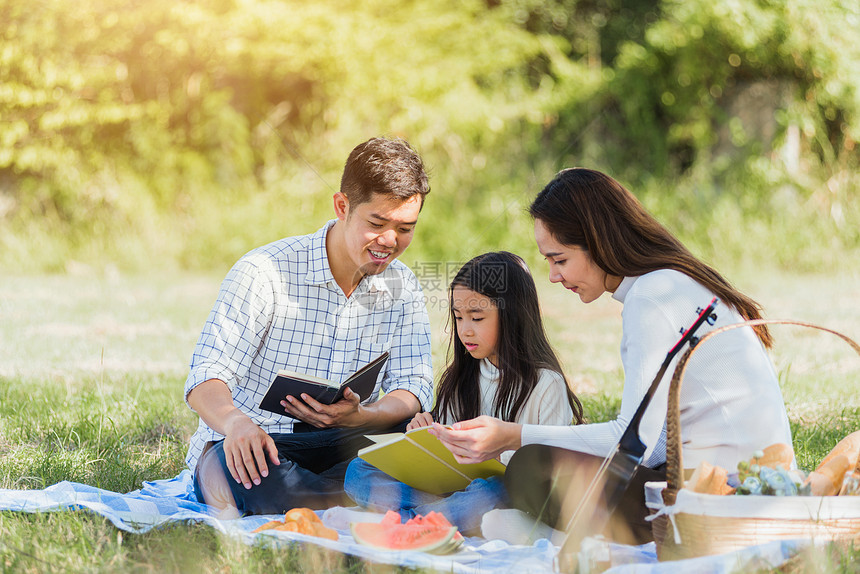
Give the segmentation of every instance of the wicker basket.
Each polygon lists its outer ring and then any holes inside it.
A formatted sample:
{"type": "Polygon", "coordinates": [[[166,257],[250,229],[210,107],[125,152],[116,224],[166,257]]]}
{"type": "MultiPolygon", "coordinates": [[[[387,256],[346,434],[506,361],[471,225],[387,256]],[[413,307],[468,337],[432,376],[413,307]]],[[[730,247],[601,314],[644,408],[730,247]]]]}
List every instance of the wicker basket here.
{"type": "MultiPolygon", "coordinates": [[[[860,541],[860,496],[822,497],[725,496],[701,494],[684,489],[679,400],[682,380],[689,360],[693,353],[711,337],[735,328],[768,324],[786,324],[803,326],[831,333],[844,340],[860,355],[860,346],[848,337],[830,329],[802,322],[781,320],[753,320],[722,327],[702,336],[697,345],[684,353],[677,364],[670,384],[667,415],[667,480],[662,492],[664,511],[656,514],[652,527],[660,560],[671,560],[731,552],[745,547],[783,539],[810,538],[818,540],[852,539],[860,541]]],[[[660,483],[648,483],[652,498],[660,483]]]]}

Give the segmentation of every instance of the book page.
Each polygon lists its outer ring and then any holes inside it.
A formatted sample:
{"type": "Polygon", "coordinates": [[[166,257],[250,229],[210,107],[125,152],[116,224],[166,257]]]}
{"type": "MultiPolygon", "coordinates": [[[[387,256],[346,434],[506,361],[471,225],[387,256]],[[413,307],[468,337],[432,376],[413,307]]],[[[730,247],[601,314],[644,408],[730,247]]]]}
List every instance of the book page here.
{"type": "Polygon", "coordinates": [[[340,384],[334,381],[320,377],[288,370],[278,370],[277,376],[304,381],[335,388],[339,388],[340,384]]]}
{"type": "Polygon", "coordinates": [[[453,455],[439,440],[428,432],[430,427],[422,427],[403,433],[392,433],[381,435],[364,435],[377,443],[359,450],[358,456],[394,478],[408,485],[432,494],[443,494],[466,488],[473,479],[490,477],[503,474],[506,466],[494,459],[476,464],[458,464],[453,455]]]}
{"type": "Polygon", "coordinates": [[[472,479],[479,478],[487,478],[491,476],[504,474],[505,467],[499,460],[491,459],[480,463],[468,464],[462,464],[457,462],[454,456],[439,439],[429,433],[425,427],[406,432],[406,437],[430,452],[441,460],[472,479]]]}

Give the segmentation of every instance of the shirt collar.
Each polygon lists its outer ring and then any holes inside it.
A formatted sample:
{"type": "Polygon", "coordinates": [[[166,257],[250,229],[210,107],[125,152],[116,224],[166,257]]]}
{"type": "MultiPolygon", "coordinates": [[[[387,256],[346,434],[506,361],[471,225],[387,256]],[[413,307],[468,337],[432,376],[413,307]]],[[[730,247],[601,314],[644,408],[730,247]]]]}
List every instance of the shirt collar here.
{"type": "Polygon", "coordinates": [[[623,304],[626,296],[629,291],[632,287],[638,277],[624,277],[616,290],[612,294],[612,298],[613,298],[619,301],[623,304]]]}
{"type": "Polygon", "coordinates": [[[401,276],[398,269],[392,267],[393,261],[382,273],[375,275],[366,275],[359,284],[358,288],[361,289],[363,287],[370,293],[391,293],[389,282],[400,280],[401,276]]]}
{"type": "Polygon", "coordinates": [[[492,364],[489,360],[485,358],[480,361],[480,375],[484,378],[490,380],[494,380],[498,379],[499,375],[499,371],[497,367],[492,364]]]}
{"type": "Polygon", "coordinates": [[[334,282],[334,278],[330,268],[326,248],[326,238],[328,232],[338,220],[332,219],[316,232],[310,236],[308,249],[309,253],[308,264],[308,272],[305,279],[308,284],[316,285],[320,285],[334,282]]]}

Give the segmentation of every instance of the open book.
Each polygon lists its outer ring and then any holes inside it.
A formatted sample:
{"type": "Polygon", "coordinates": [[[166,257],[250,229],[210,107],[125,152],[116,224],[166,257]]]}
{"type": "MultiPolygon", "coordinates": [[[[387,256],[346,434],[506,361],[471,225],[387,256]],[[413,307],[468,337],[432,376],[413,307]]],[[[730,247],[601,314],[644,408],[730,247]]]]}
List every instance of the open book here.
{"type": "Polygon", "coordinates": [[[339,401],[343,397],[345,389],[349,388],[363,400],[369,397],[374,390],[380,370],[390,354],[386,351],[341,383],[322,378],[295,372],[283,370],[279,371],[266,392],[259,405],[260,409],[282,415],[287,413],[280,403],[288,394],[300,400],[302,392],[308,395],[320,403],[329,404],[339,401]]]}
{"type": "Polygon", "coordinates": [[[451,452],[435,437],[428,432],[429,427],[422,427],[402,433],[394,433],[366,436],[376,443],[358,451],[358,457],[371,464],[396,479],[414,488],[433,494],[442,494],[466,488],[472,480],[504,474],[505,466],[495,458],[481,463],[469,464],[458,463],[451,452]]]}

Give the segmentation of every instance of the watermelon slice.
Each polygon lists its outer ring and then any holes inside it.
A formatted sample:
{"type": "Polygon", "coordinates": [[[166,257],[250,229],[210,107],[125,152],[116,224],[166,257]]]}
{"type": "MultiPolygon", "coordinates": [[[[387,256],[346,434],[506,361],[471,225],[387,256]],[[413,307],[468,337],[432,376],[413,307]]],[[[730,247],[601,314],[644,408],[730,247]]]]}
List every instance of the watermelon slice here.
{"type": "MultiPolygon", "coordinates": [[[[447,520],[443,514],[431,510],[427,515],[417,515],[406,522],[406,525],[414,524],[438,527],[452,527],[453,525],[447,520]]],[[[454,537],[454,541],[461,543],[464,539],[463,535],[458,530],[454,537]]],[[[391,512],[399,519],[399,514],[391,512]]]]}
{"type": "Polygon", "coordinates": [[[418,515],[401,524],[399,514],[390,510],[380,523],[350,523],[350,529],[353,537],[358,543],[382,550],[407,550],[441,554],[453,552],[463,543],[464,538],[452,524],[441,514],[432,512],[425,516],[418,515]]]}

